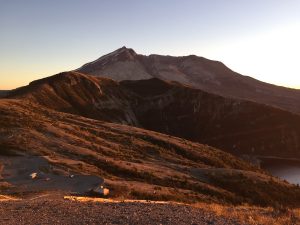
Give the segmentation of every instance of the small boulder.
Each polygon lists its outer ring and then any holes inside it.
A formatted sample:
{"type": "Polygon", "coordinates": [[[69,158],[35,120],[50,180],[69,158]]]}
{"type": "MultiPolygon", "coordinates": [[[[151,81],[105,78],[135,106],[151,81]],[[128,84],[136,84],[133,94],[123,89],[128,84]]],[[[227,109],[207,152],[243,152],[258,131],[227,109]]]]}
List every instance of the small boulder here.
{"type": "Polygon", "coordinates": [[[109,195],[109,189],[107,188],[102,187],[104,186],[98,186],[96,187],[91,190],[91,194],[98,196],[105,197],[109,195]]]}
{"type": "Polygon", "coordinates": [[[36,179],[37,177],[37,173],[31,173],[30,175],[31,179],[36,179]]]}

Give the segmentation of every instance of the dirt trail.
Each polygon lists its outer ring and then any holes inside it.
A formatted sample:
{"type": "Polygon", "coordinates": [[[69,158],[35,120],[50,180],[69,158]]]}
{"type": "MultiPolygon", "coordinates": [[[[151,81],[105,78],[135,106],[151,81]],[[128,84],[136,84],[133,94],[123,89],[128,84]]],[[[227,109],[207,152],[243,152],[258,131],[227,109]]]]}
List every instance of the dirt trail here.
{"type": "Polygon", "coordinates": [[[166,225],[170,224],[199,224],[203,225],[207,224],[218,225],[236,225],[241,224],[236,221],[216,216],[215,214],[207,212],[201,209],[193,208],[185,205],[173,204],[147,204],[140,202],[120,202],[116,203],[110,202],[105,203],[95,202],[82,202],[65,200],[61,197],[53,198],[44,195],[43,197],[30,200],[0,202],[0,224],[16,224],[20,225],[24,224],[28,225],[35,224],[117,224],[162,224],[166,225]]]}

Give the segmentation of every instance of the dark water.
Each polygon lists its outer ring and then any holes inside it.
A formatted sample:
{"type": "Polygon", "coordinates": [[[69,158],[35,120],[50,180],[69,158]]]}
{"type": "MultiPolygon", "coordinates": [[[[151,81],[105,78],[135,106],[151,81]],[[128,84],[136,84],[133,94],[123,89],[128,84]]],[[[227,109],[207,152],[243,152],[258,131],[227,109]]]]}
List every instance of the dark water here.
{"type": "Polygon", "coordinates": [[[300,184],[300,162],[289,160],[267,159],[269,160],[263,160],[261,164],[261,167],[271,173],[273,176],[278,177],[287,181],[294,184],[300,184]]]}

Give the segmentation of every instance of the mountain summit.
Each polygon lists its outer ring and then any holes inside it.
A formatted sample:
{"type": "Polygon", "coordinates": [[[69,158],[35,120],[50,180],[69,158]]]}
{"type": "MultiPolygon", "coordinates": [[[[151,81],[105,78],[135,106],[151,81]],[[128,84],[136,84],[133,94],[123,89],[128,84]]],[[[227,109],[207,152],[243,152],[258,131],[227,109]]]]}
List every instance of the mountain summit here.
{"type": "Polygon", "coordinates": [[[300,90],[291,89],[277,86],[259,81],[250,77],[236,73],[220,62],[211,60],[193,55],[179,57],[155,55],[151,55],[147,56],[136,53],[133,49],[123,47],[109,54],[107,54],[92,62],[86,64],[75,71],[91,75],[107,77],[117,81],[130,80],[138,80],[154,78],[171,81],[176,81],[189,86],[226,97],[249,100],[287,110],[296,113],[300,114],[300,90]]]}
{"type": "Polygon", "coordinates": [[[153,77],[145,71],[143,64],[141,63],[137,54],[133,49],[128,48],[124,47],[118,49],[110,53],[103,56],[92,62],[88,63],[84,65],[75,71],[87,74],[98,76],[102,76],[110,78],[117,81],[128,80],[132,80],[149,79],[153,77]]]}

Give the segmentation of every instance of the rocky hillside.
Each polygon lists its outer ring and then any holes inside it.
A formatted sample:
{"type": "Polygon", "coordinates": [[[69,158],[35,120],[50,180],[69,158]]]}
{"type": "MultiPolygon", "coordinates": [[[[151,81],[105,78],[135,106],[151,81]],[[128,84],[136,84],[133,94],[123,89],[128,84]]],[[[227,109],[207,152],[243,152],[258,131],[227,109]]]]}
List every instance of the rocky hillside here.
{"type": "Polygon", "coordinates": [[[59,111],[71,113],[99,120],[132,125],[211,145],[238,155],[243,154],[300,158],[300,117],[296,114],[253,102],[226,98],[176,83],[163,81],[155,78],[149,80],[117,82],[104,78],[90,76],[74,72],[63,73],[41,80],[33,82],[28,86],[16,90],[11,93],[10,98],[26,99],[31,101],[59,111]]]}
{"type": "Polygon", "coordinates": [[[84,65],[76,71],[97,76],[104,76],[118,81],[129,80],[137,80],[155,78],[172,81],[176,81],[189,86],[222,96],[249,100],[278,107],[296,113],[300,113],[300,90],[286,88],[273,85],[256,80],[250,77],[241,75],[231,70],[222,63],[193,55],[181,57],[154,55],[145,56],[136,53],[134,50],[123,47],[94,61],[84,65]]]}
{"type": "MultiPolygon", "coordinates": [[[[14,185],[14,176],[20,176],[13,168],[6,169],[6,164],[1,169],[1,193],[20,193],[33,192],[29,188],[33,181],[40,185],[41,190],[51,182],[47,176],[53,175],[60,176],[62,187],[73,176],[93,175],[104,179],[104,183],[111,191],[111,197],[163,200],[171,200],[189,202],[205,201],[240,204],[245,203],[260,205],[300,205],[300,189],[293,185],[288,184],[266,174],[249,164],[229,154],[215,148],[167,135],[129,126],[103,122],[86,118],[71,114],[62,113],[43,107],[28,100],[0,99],[0,158],[2,162],[10,158],[19,159],[29,157],[41,157],[49,163],[51,167],[39,167],[38,175],[43,172],[45,178],[34,181],[27,177],[23,184],[14,185]]],[[[85,182],[84,177],[81,183],[85,182]]]]}

